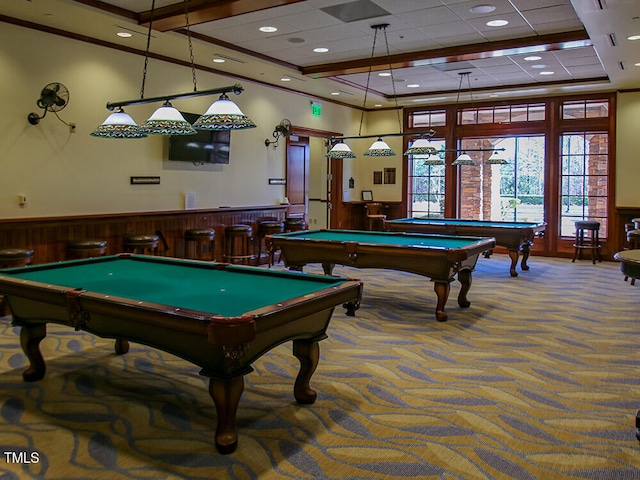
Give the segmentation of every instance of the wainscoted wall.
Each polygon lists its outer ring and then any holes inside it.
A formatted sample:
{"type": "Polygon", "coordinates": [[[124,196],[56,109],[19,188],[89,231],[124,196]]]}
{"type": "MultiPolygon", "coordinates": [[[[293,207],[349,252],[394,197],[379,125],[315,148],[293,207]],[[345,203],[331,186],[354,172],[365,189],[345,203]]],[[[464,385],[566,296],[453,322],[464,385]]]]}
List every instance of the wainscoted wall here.
{"type": "Polygon", "coordinates": [[[160,241],[159,250],[163,255],[182,257],[184,250],[184,233],[188,228],[215,228],[215,258],[221,262],[224,243],[224,226],[238,224],[247,224],[252,226],[256,235],[258,223],[263,220],[284,220],[287,212],[287,206],[256,206],[155,212],[143,212],[93,215],[0,220],[0,247],[29,248],[35,250],[33,264],[57,262],[65,259],[68,240],[96,238],[108,240],[107,255],[122,252],[124,235],[130,233],[140,234],[161,232],[167,244],[166,253],[164,244],[160,241]]]}

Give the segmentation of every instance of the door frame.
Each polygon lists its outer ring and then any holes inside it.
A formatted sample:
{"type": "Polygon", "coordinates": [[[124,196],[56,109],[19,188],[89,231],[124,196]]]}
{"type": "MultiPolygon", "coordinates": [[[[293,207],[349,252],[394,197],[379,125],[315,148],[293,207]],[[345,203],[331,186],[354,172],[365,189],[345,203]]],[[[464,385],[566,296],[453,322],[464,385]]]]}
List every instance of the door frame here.
{"type": "MultiPolygon", "coordinates": [[[[337,176],[332,167],[332,159],[327,159],[325,170],[327,182],[327,194],[326,198],[309,198],[308,193],[308,186],[305,186],[305,196],[310,201],[318,201],[326,204],[327,225],[331,227],[332,218],[336,216],[330,213],[338,206],[341,205],[341,189],[334,188],[337,185],[342,185],[342,168],[337,176]],[[332,173],[332,177],[327,176],[332,173]]],[[[328,147],[330,138],[343,136],[341,132],[335,132],[315,129],[294,125],[291,126],[291,136],[308,137],[313,137],[325,139],[328,147]]],[[[287,154],[290,137],[287,137],[287,143],[285,151],[285,166],[288,161],[287,154]]],[[[307,162],[311,160],[307,157],[305,160],[307,162]]],[[[307,220],[305,213],[305,222],[307,220]]],[[[308,149],[306,154],[308,157],[308,149]]]]}

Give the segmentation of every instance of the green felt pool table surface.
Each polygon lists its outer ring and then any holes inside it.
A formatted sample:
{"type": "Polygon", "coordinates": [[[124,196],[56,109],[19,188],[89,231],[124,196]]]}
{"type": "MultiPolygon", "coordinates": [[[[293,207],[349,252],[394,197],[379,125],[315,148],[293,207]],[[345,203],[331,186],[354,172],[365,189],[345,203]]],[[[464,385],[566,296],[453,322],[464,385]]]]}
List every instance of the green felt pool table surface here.
{"type": "Polygon", "coordinates": [[[470,304],[466,296],[471,284],[471,273],[474,268],[480,253],[492,249],[495,245],[495,240],[491,238],[413,233],[322,229],[270,235],[265,236],[270,249],[279,249],[286,265],[291,269],[300,270],[307,264],[320,263],[326,275],[332,274],[335,265],[343,265],[358,268],[379,268],[403,271],[429,277],[433,282],[437,297],[436,316],[437,321],[446,321],[445,305],[450,291],[450,284],[456,276],[462,285],[457,299],[460,307],[467,308],[470,304]]]}
{"type": "Polygon", "coordinates": [[[91,262],[73,262],[31,267],[6,272],[10,277],[73,288],[150,303],[161,304],[226,316],[236,316],[296,297],[300,297],[343,281],[319,276],[305,277],[293,272],[265,272],[241,266],[229,266],[223,269],[212,268],[198,263],[166,259],[159,261],[149,258],[131,256],[127,257],[104,257],[91,262]]]}
{"type": "Polygon", "coordinates": [[[353,242],[361,244],[415,248],[456,249],[472,246],[478,242],[478,237],[461,237],[438,235],[408,234],[400,235],[387,232],[375,232],[352,230],[309,230],[275,235],[274,237],[294,239],[306,239],[318,241],[339,242],[353,242]]]}
{"type": "Polygon", "coordinates": [[[358,280],[169,258],[126,254],[112,256],[0,270],[0,293],[5,296],[15,325],[20,327],[20,342],[30,364],[23,374],[24,381],[32,382],[44,378],[46,367],[39,345],[46,336],[46,323],[57,323],[115,340],[115,351],[119,354],[128,353],[130,341],[154,347],[182,358],[202,368],[199,374],[209,377],[209,393],[216,407],[218,421],[215,437],[216,448],[222,453],[232,453],[237,446],[236,413],[244,387],[244,375],[252,371],[252,362],[274,347],[288,341],[293,342],[293,355],[300,360],[300,369],[294,385],[294,397],[299,403],[308,404],[315,402],[316,394],[308,385],[319,360],[319,342],[324,338],[335,307],[342,304],[351,316],[359,306],[363,284],[358,280]]]}
{"type": "MultiPolygon", "coordinates": [[[[530,253],[530,248],[533,244],[536,235],[542,235],[546,228],[546,222],[485,221],[451,218],[433,219],[416,217],[384,220],[385,230],[396,232],[460,235],[469,235],[495,238],[496,245],[506,248],[511,259],[510,275],[514,277],[518,275],[516,268],[519,258],[520,252],[522,252],[521,270],[529,270],[527,263],[530,253]]],[[[491,252],[489,252],[484,256],[489,256],[491,252]]]]}

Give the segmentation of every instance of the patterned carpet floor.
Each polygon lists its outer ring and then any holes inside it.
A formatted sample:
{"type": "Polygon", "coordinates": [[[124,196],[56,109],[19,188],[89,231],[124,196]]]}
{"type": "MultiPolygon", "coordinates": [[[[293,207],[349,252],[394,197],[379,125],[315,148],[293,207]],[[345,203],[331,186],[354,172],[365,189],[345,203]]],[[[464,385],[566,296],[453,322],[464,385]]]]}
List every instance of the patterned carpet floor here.
{"type": "MultiPolygon", "coordinates": [[[[207,379],[198,375],[198,367],[154,349],[132,343],[129,353],[120,357],[113,352],[113,342],[52,324],[41,347],[49,370],[41,382],[23,383],[21,373],[27,362],[19,343],[19,329],[11,326],[9,317],[0,318],[0,444],[2,452],[37,453],[38,462],[15,462],[5,453],[0,462],[0,479],[370,479],[393,478],[436,479],[640,479],[640,444],[635,437],[635,413],[640,407],[640,286],[624,282],[618,264],[531,257],[531,270],[509,278],[507,255],[496,255],[479,259],[469,296],[471,308],[461,309],[456,301],[459,284],[454,281],[447,307],[449,321],[436,322],[434,288],[427,278],[399,272],[336,267],[335,274],[364,279],[365,287],[362,307],[353,318],[337,308],[321,350],[321,360],[311,382],[319,397],[314,405],[297,405],[292,394],[298,364],[288,343],[277,347],[254,363],[255,371],[245,377],[245,389],[238,412],[239,445],[235,454],[220,456],[214,448],[215,409],[207,390],[207,379]]],[[[306,271],[320,273],[315,265],[306,271]]]]}

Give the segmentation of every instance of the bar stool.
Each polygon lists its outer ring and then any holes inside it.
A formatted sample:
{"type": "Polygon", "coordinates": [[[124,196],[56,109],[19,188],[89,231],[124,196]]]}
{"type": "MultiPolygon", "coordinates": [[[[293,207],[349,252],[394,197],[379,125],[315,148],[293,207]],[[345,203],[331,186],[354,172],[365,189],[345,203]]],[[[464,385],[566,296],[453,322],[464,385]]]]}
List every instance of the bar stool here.
{"type": "Polygon", "coordinates": [[[69,241],[67,248],[67,259],[78,259],[104,256],[106,252],[107,241],[98,239],[85,239],[83,240],[77,240],[69,241]]]}
{"type": "Polygon", "coordinates": [[[576,233],[575,242],[573,245],[575,250],[572,262],[581,258],[582,249],[583,250],[587,249],[591,251],[591,256],[594,266],[596,262],[596,256],[600,262],[601,260],[600,252],[601,246],[599,236],[600,223],[596,221],[576,221],[575,224],[576,233]],[[588,236],[585,235],[585,232],[589,232],[588,236]]]}
{"type": "MultiPolygon", "coordinates": [[[[258,244],[258,263],[260,263],[262,252],[262,247],[264,243],[265,236],[268,235],[283,233],[284,229],[284,225],[283,222],[270,220],[271,221],[263,221],[259,223],[258,230],[258,236],[257,240],[258,244]]],[[[269,269],[273,265],[275,252],[273,248],[265,244],[265,248],[267,251],[269,261],[268,262],[269,269]]]]}
{"type": "MultiPolygon", "coordinates": [[[[0,251],[0,270],[7,268],[21,267],[31,264],[35,250],[30,249],[10,248],[2,248],[0,251]]],[[[6,316],[10,314],[8,307],[2,295],[0,295],[0,317],[6,316]]]]}
{"type": "Polygon", "coordinates": [[[215,261],[215,245],[214,241],[215,235],[215,230],[211,228],[201,228],[199,229],[189,229],[185,231],[185,241],[184,258],[188,258],[189,247],[191,243],[195,242],[195,259],[215,261]],[[210,254],[208,259],[206,255],[207,251],[210,254]]]}
{"type": "Polygon", "coordinates": [[[368,218],[368,230],[370,231],[374,230],[376,223],[381,223],[382,228],[384,225],[384,220],[386,220],[386,214],[382,214],[383,204],[378,202],[372,202],[365,205],[367,220],[368,218]]]}
{"type": "Polygon", "coordinates": [[[159,237],[154,234],[126,234],[124,238],[124,248],[125,252],[144,254],[148,254],[157,255],[159,237]]]}
{"type": "Polygon", "coordinates": [[[238,224],[225,227],[225,240],[224,261],[231,263],[235,263],[236,260],[240,260],[240,262],[249,264],[253,256],[251,253],[251,242],[253,230],[251,226],[242,224],[238,224]]]}
{"type": "Polygon", "coordinates": [[[299,217],[292,217],[286,219],[284,223],[284,228],[285,232],[292,232],[304,230],[306,228],[306,224],[303,218],[299,217]]]}
{"type": "Polygon", "coordinates": [[[31,263],[34,255],[34,250],[30,249],[12,248],[2,248],[0,251],[0,269],[9,268],[20,267],[28,265],[31,263]]]}
{"type": "Polygon", "coordinates": [[[629,230],[627,233],[627,242],[629,246],[629,249],[640,249],[640,229],[632,229],[634,230],[629,230]]]}

